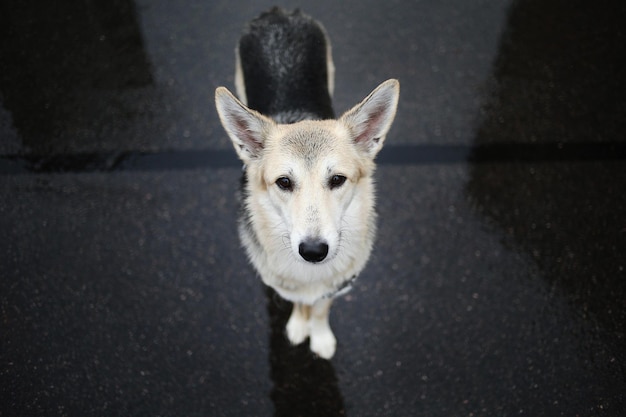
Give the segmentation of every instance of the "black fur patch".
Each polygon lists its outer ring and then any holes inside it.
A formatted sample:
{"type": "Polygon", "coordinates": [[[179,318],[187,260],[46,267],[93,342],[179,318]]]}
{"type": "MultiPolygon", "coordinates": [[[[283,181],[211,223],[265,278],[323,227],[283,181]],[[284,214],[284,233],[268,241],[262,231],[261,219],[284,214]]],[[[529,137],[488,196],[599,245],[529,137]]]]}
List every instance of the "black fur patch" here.
{"type": "Polygon", "coordinates": [[[283,123],[291,123],[306,119],[331,119],[335,117],[328,88],[327,53],[328,47],[323,29],[316,21],[297,10],[290,13],[278,8],[274,8],[251,21],[239,42],[239,53],[246,92],[248,106],[283,123]]]}

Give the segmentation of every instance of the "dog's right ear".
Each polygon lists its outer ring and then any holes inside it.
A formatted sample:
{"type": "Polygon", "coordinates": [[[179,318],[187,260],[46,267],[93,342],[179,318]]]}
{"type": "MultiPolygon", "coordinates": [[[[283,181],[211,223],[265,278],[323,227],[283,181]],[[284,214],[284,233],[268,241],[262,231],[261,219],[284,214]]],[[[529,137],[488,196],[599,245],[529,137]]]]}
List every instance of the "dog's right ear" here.
{"type": "Polygon", "coordinates": [[[264,146],[264,140],[268,132],[275,124],[272,120],[249,108],[239,101],[229,90],[224,87],[217,87],[215,94],[216,107],[222,124],[230,138],[241,160],[246,163],[253,159],[258,158],[264,146]]]}

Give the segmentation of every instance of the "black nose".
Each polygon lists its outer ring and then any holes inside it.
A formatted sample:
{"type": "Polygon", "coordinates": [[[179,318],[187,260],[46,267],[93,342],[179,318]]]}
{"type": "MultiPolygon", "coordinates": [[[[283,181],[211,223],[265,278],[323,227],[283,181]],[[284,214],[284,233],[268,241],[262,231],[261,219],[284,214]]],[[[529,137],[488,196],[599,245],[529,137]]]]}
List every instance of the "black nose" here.
{"type": "Polygon", "coordinates": [[[321,241],[304,241],[299,244],[299,253],[306,261],[314,263],[319,262],[325,259],[328,253],[329,246],[325,242],[321,241]]]}

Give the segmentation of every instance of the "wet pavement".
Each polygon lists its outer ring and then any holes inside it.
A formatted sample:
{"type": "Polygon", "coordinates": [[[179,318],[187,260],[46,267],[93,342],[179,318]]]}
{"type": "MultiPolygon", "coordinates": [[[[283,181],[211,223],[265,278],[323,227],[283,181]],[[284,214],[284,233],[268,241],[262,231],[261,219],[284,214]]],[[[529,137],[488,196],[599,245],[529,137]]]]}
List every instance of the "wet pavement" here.
{"type": "Polygon", "coordinates": [[[114,0],[85,2],[2,2],[0,9],[0,312],[0,416],[512,416],[621,416],[626,414],[626,69],[626,7],[621,2],[497,1],[319,1],[302,9],[323,22],[332,40],[337,70],[335,108],[339,113],[356,103],[381,81],[393,77],[401,81],[400,107],[377,170],[379,233],[372,259],[352,292],[337,302],[330,316],[339,347],[331,362],[313,357],[305,346],[290,347],[283,332],[290,305],[264,287],[246,261],[236,236],[236,194],[241,170],[214,110],[213,91],[219,84],[233,88],[234,46],[244,23],[271,6],[270,2],[184,2],[114,0]]]}

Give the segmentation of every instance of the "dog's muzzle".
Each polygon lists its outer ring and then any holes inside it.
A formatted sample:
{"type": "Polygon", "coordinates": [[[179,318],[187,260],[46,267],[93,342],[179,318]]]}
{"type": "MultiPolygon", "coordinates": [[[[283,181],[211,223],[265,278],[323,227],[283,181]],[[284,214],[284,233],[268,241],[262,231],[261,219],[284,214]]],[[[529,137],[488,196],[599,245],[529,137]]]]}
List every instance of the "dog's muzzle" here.
{"type": "Polygon", "coordinates": [[[317,263],[323,261],[326,257],[328,253],[329,247],[327,243],[323,241],[313,240],[307,240],[299,243],[299,253],[306,262],[317,263]]]}

